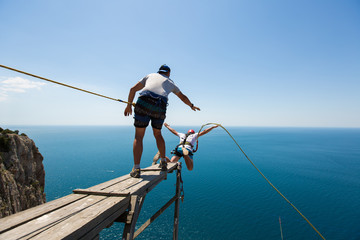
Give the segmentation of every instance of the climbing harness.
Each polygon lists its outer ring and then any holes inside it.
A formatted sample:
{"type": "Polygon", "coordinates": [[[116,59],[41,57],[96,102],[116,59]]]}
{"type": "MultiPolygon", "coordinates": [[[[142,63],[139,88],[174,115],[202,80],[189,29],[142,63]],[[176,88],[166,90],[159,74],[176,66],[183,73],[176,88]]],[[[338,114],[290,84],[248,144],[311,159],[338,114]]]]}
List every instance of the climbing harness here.
{"type": "Polygon", "coordinates": [[[193,147],[193,145],[189,142],[187,140],[188,137],[194,133],[189,133],[189,132],[185,134],[185,137],[182,143],[178,145],[182,145],[184,147],[186,145],[190,145],[192,149],[193,147]]]}
{"type": "Polygon", "coordinates": [[[219,126],[224,129],[227,133],[232,139],[244,155],[246,158],[260,174],[268,183],[279,195],[295,209],[300,215],[315,231],[323,240],[325,240],[325,239],[322,235],[315,227],[289,200],[272,184],[265,176],[256,166],[250,159],[243,150],[237,142],[233,137],[228,131],[227,129],[220,124],[216,123],[208,123],[203,125],[202,125],[199,131],[200,133],[202,129],[202,128],[208,125],[215,125],[219,126]]]}
{"type": "Polygon", "coordinates": [[[49,79],[42,77],[29,73],[16,69],[7,66],[1,65],[0,66],[1,67],[10,70],[14,71],[30,76],[44,80],[50,82],[57,84],[74,89],[88,93],[98,96],[106,98],[112,100],[128,104],[133,104],[131,105],[135,106],[135,103],[132,103],[118,99],[117,99],[103,95],[93,92],[79,88],[62,83],[49,79]]]}
{"type": "Polygon", "coordinates": [[[181,145],[183,149],[184,147],[185,149],[185,145],[189,145],[193,151],[189,151],[189,155],[193,155],[193,152],[196,152],[193,150],[193,146],[190,142],[186,141],[188,137],[192,134],[194,134],[193,133],[189,133],[189,132],[185,134],[185,137],[182,143],[178,144],[171,152],[171,154],[174,154],[180,157],[183,157],[183,155],[180,151],[179,153],[178,149],[181,145]]]}

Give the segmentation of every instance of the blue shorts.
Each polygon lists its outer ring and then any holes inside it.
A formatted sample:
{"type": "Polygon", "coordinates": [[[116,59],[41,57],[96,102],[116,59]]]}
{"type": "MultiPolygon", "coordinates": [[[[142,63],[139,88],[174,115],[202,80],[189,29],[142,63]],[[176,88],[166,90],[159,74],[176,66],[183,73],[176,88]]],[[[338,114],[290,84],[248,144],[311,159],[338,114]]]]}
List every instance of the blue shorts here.
{"type": "Polygon", "coordinates": [[[134,113],[134,126],[140,128],[146,128],[149,124],[151,119],[151,126],[156,129],[161,129],[163,124],[166,117],[167,99],[161,96],[151,92],[147,91],[143,93],[138,99],[135,106],[134,113]]]}
{"type": "MultiPolygon", "coordinates": [[[[183,157],[183,155],[182,146],[180,145],[181,146],[177,146],[175,150],[174,155],[178,156],[179,157],[183,157]]],[[[189,152],[188,156],[192,159],[193,159],[193,152],[190,150],[188,150],[189,152]]]]}

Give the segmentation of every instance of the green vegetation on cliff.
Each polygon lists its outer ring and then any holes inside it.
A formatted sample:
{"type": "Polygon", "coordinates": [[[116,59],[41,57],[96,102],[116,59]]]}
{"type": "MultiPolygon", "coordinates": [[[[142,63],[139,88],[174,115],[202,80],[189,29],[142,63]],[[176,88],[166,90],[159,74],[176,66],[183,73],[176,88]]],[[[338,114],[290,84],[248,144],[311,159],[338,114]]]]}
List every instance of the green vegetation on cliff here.
{"type": "MultiPolygon", "coordinates": [[[[8,129],[4,129],[0,127],[0,152],[9,152],[10,150],[10,140],[8,134],[14,134],[19,135],[19,131],[17,130],[13,131],[8,129]]],[[[22,133],[21,136],[26,136],[26,134],[22,133]]]]}

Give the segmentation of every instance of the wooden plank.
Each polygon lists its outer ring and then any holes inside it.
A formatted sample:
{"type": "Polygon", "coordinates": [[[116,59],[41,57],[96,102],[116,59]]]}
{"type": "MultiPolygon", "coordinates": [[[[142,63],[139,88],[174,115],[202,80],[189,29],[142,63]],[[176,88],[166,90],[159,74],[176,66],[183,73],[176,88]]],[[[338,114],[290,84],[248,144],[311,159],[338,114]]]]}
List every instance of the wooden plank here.
{"type": "Polygon", "coordinates": [[[83,238],[87,239],[91,238],[96,235],[112,221],[113,221],[127,209],[131,197],[105,197],[107,198],[100,202],[100,201],[95,204],[90,206],[82,211],[64,220],[48,229],[37,234],[33,239],[42,239],[46,240],[51,239],[68,239],[70,240],[83,238]]]}
{"type": "Polygon", "coordinates": [[[128,189],[131,187],[137,186],[139,183],[143,181],[143,179],[141,178],[130,178],[125,181],[121,182],[120,182],[104,189],[101,191],[109,191],[126,192],[130,192],[131,195],[131,193],[128,189]]]}
{"type": "Polygon", "coordinates": [[[150,191],[159,183],[166,178],[166,173],[159,172],[158,174],[152,174],[147,172],[143,174],[142,175],[142,181],[137,184],[126,189],[127,191],[131,192],[132,195],[141,195],[145,194],[150,191]]]}
{"type": "Polygon", "coordinates": [[[91,191],[84,189],[77,189],[73,190],[73,193],[78,194],[94,195],[103,196],[111,196],[126,197],[131,193],[127,192],[113,192],[95,191],[91,191]]]}
{"type": "Polygon", "coordinates": [[[146,195],[142,196],[132,196],[131,198],[130,207],[131,207],[128,217],[130,217],[129,221],[126,222],[123,232],[123,236],[122,239],[125,240],[131,240],[134,238],[134,234],[136,223],[142,207],[146,195]]]}
{"type": "Polygon", "coordinates": [[[122,176],[108,181],[103,183],[101,183],[97,185],[87,188],[89,190],[95,190],[93,191],[99,190],[103,190],[107,188],[112,186],[112,185],[120,183],[127,180],[131,178],[129,174],[122,176]]]}
{"type": "Polygon", "coordinates": [[[172,198],[162,207],[149,219],[134,233],[134,239],[146,229],[150,224],[156,220],[156,218],[162,214],[177,198],[177,196],[175,196],[172,198]]]}
{"type": "MultiPolygon", "coordinates": [[[[100,191],[107,190],[110,188],[114,189],[113,186],[118,186],[118,189],[115,190],[119,192],[129,187],[129,185],[135,185],[143,179],[139,178],[133,178],[128,174],[123,176],[97,185],[86,189],[87,190],[91,191],[95,191],[100,190],[100,191]]],[[[161,172],[158,170],[160,170],[157,165],[154,165],[141,170],[143,170],[142,176],[143,175],[151,175],[156,173],[154,172],[161,172]]],[[[169,163],[168,165],[168,169],[171,170],[175,169],[177,164],[175,163],[169,163]]]]}
{"type": "Polygon", "coordinates": [[[159,168],[154,169],[150,169],[146,168],[147,169],[141,169],[141,172],[150,171],[161,171],[161,169],[159,168]]]}
{"type": "MultiPolygon", "coordinates": [[[[159,182],[163,180],[166,176],[165,172],[157,171],[158,167],[158,166],[154,165],[147,168],[148,169],[153,169],[156,171],[146,171],[141,173],[141,178],[131,178],[126,181],[123,182],[114,186],[118,187],[117,191],[129,191],[131,195],[135,194],[136,195],[142,195],[142,194],[147,192],[157,185],[159,182]]],[[[168,164],[169,170],[167,171],[173,170],[177,167],[177,163],[170,163],[168,164]]]]}
{"type": "Polygon", "coordinates": [[[68,205],[81,199],[86,196],[78,195],[71,194],[64,197],[55,200],[23,211],[0,219],[0,234],[11,229],[37,218],[68,205]]]}
{"type": "MultiPolygon", "coordinates": [[[[87,196],[80,195],[75,195],[71,194],[44,204],[22,211],[17,213],[0,219],[0,234],[11,229],[37,218],[41,216],[56,210],[71,203],[87,196]]],[[[127,179],[132,178],[128,175],[126,175],[94,186],[87,189],[96,191],[98,190],[102,190],[111,186],[114,184],[117,184],[127,180],[127,179]]]]}
{"type": "MultiPolygon", "coordinates": [[[[157,176],[161,174],[163,174],[163,172],[159,171],[159,169],[157,165],[152,165],[152,166],[145,168],[141,175],[143,176],[140,178],[133,178],[128,175],[123,176],[119,178],[106,182],[90,188],[88,188],[85,190],[94,191],[98,190],[103,191],[108,191],[111,189],[112,191],[121,192],[128,192],[127,190],[130,188],[137,188],[138,184],[144,181],[148,181],[152,179],[152,178],[148,176],[157,176]]],[[[177,165],[177,163],[168,163],[168,167],[169,171],[176,169],[177,165]]]]}
{"type": "Polygon", "coordinates": [[[113,212],[109,217],[101,222],[101,224],[99,224],[85,235],[78,240],[87,240],[91,237],[88,237],[96,234],[100,235],[98,234],[105,228],[107,228],[111,226],[117,218],[125,212],[128,208],[128,203],[118,210],[113,212]]]}
{"type": "MultiPolygon", "coordinates": [[[[142,178],[131,178],[131,177],[123,181],[114,184],[102,190],[103,191],[127,192],[128,192],[132,195],[134,194],[141,195],[144,193],[148,192],[149,186],[154,185],[154,187],[162,180],[164,179],[164,172],[157,171],[158,167],[156,166],[152,166],[146,169],[150,169],[153,168],[157,170],[152,171],[148,171],[142,172],[141,177],[142,178]]],[[[171,166],[172,167],[176,167],[176,163],[171,166]]]]}
{"type": "MultiPolygon", "coordinates": [[[[162,170],[158,167],[158,163],[157,165],[152,165],[144,169],[141,170],[145,170],[147,171],[152,169],[156,171],[162,170]]],[[[168,166],[168,172],[172,170],[175,170],[177,166],[177,163],[170,163],[172,162],[168,163],[167,168],[168,166]]]]}
{"type": "Polygon", "coordinates": [[[52,227],[62,221],[70,217],[79,213],[85,209],[99,202],[103,201],[107,197],[101,196],[88,196],[81,199],[60,209],[54,211],[38,218],[21,225],[14,229],[8,231],[0,235],[0,239],[23,239],[31,237],[29,236],[34,236],[40,232],[52,227]]]}
{"type": "MultiPolygon", "coordinates": [[[[127,200],[123,202],[119,200],[115,203],[111,200],[106,199],[120,198],[125,199],[125,197],[112,197],[77,194],[71,194],[64,197],[7,217],[0,219],[0,239],[19,239],[42,236],[47,236],[53,239],[48,233],[53,231],[53,229],[68,229],[73,233],[67,233],[71,236],[82,237],[86,236],[86,239],[95,237],[101,230],[109,225],[127,209],[129,202],[127,200]],[[77,222],[76,226],[71,222],[77,222]],[[87,209],[91,209],[90,213],[87,209]]],[[[109,195],[122,195],[125,190],[130,193],[144,196],[160,182],[166,177],[166,173],[160,171],[157,165],[146,168],[142,173],[142,178],[132,178],[128,175],[117,178],[80,191],[90,191],[87,193],[98,193],[101,195],[109,195]]],[[[176,168],[177,163],[170,163],[168,166],[168,172],[176,168]]]]}
{"type": "MultiPolygon", "coordinates": [[[[113,186],[111,185],[116,185],[120,183],[123,183],[130,179],[135,179],[129,176],[131,175],[127,174],[118,178],[110,180],[106,182],[87,188],[89,190],[104,190],[107,188],[113,186]]],[[[153,165],[143,169],[141,169],[145,172],[150,171],[157,171],[162,170],[157,166],[159,165],[153,165]]],[[[168,163],[168,171],[170,171],[176,169],[177,163],[168,163]]]]}

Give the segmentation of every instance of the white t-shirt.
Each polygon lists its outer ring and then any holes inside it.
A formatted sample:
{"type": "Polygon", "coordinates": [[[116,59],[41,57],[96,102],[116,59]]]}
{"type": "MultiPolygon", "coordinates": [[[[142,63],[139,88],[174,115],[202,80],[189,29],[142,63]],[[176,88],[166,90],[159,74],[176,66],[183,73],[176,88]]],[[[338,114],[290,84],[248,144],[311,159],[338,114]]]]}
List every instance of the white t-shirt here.
{"type": "Polygon", "coordinates": [[[146,91],[147,90],[167,98],[172,91],[175,95],[176,94],[181,91],[180,90],[174,83],[171,79],[165,76],[158,73],[151,73],[139,81],[144,85],[144,87],[141,91],[146,91]]]}
{"type": "MultiPolygon", "coordinates": [[[[186,142],[192,143],[190,144],[193,146],[195,146],[196,141],[198,137],[198,133],[194,133],[196,134],[192,134],[187,137],[186,142]]],[[[180,142],[178,143],[182,144],[183,143],[186,136],[186,134],[182,133],[178,133],[179,139],[180,137],[180,142]]],[[[193,150],[191,146],[186,144],[185,147],[187,149],[192,151],[193,150]]]]}

